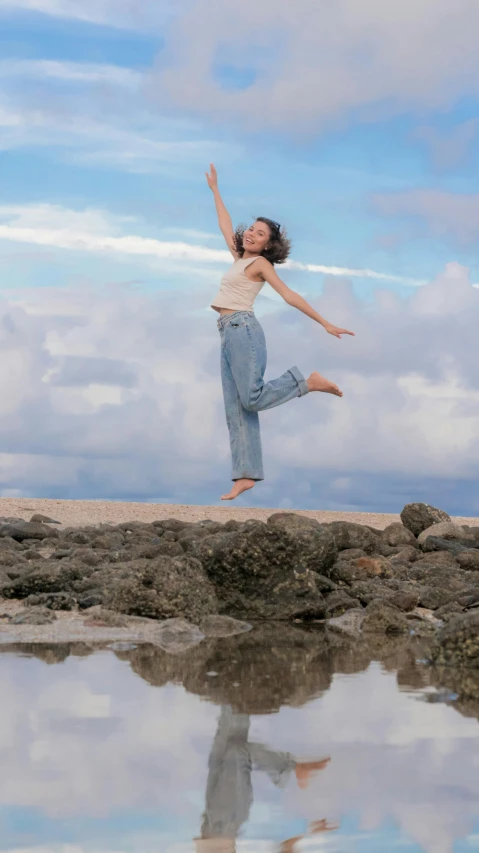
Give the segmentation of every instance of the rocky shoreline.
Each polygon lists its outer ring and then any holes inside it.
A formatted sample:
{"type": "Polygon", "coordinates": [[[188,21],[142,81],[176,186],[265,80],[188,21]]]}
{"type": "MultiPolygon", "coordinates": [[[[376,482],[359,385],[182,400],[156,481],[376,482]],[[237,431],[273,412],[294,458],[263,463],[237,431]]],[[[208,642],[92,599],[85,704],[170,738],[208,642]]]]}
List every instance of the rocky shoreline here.
{"type": "Polygon", "coordinates": [[[0,633],[7,638],[59,636],[69,622],[71,631],[89,631],[91,637],[131,637],[180,650],[209,636],[230,636],[265,622],[302,624],[308,628],[321,625],[338,637],[419,637],[429,641],[431,660],[442,666],[479,667],[479,526],[455,524],[444,511],[419,503],[405,506],[399,521],[382,529],[347,521],[320,522],[300,514],[275,512],[267,520],[186,522],[176,519],[65,528],[59,528],[51,518],[35,514],[29,522],[14,517],[0,519],[0,633]]]}

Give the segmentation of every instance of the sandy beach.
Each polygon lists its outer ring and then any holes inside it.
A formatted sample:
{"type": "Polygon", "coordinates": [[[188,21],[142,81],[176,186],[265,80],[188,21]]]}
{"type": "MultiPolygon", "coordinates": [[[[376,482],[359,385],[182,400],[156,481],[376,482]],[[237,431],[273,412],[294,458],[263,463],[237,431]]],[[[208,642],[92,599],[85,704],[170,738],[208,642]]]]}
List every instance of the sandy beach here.
{"type": "MultiPolygon", "coordinates": [[[[148,523],[159,519],[174,518],[184,521],[196,522],[205,519],[223,522],[234,519],[242,522],[252,518],[264,521],[272,514],[282,510],[250,507],[240,507],[230,503],[220,506],[188,505],[106,501],[37,499],[29,498],[0,498],[0,517],[20,517],[28,521],[34,513],[41,513],[51,517],[65,526],[79,526],[104,523],[113,524],[135,520],[148,523]]],[[[339,512],[319,510],[287,510],[292,511],[325,523],[338,520],[350,521],[383,529],[391,523],[400,520],[399,514],[339,512]]],[[[456,521],[461,524],[479,525],[479,518],[469,517],[455,517],[456,521]]]]}

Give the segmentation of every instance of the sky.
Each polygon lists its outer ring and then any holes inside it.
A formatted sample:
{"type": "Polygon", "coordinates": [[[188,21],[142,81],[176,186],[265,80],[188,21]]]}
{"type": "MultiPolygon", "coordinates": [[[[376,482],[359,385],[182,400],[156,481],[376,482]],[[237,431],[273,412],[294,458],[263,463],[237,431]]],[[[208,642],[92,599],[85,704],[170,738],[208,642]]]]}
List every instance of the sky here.
{"type": "Polygon", "coordinates": [[[479,8],[476,0],[410,0],[385,4],[376,0],[297,0],[296,4],[223,0],[220,10],[212,0],[142,0],[141,6],[128,0],[0,0],[0,409],[0,491],[1,495],[215,504],[229,484],[230,461],[219,374],[219,338],[210,302],[231,259],[217,229],[213,200],[203,174],[212,160],[217,166],[221,190],[235,224],[265,215],[283,223],[293,243],[291,261],[277,272],[327,319],[357,333],[339,342],[286,304],[266,285],[256,305],[270,349],[267,380],[295,364],[306,374],[316,368],[342,387],[343,400],[311,395],[262,415],[266,481],[239,499],[240,505],[398,512],[407,501],[424,500],[457,514],[479,515],[476,481],[479,470],[479,253],[479,56],[476,48],[479,8]]]}
{"type": "MultiPolygon", "coordinates": [[[[2,853],[196,853],[192,840],[200,836],[208,779],[208,764],[221,710],[212,700],[187,692],[173,663],[145,657],[153,686],[133,671],[129,663],[104,650],[88,656],[83,648],[61,663],[5,652],[0,657],[0,685],[4,699],[0,706],[0,820],[2,853]],[[161,685],[154,687],[156,673],[161,685]]],[[[340,829],[330,834],[308,837],[294,853],[383,853],[384,849],[416,853],[467,853],[479,846],[477,748],[479,721],[438,700],[435,689],[420,690],[398,684],[398,674],[372,662],[363,672],[333,675],[329,688],[289,708],[286,704],[274,713],[250,716],[249,741],[301,761],[329,757],[329,765],[300,790],[293,772],[278,785],[273,773],[260,766],[252,773],[253,797],[249,816],[239,800],[244,789],[240,781],[229,788],[215,810],[226,823],[228,815],[245,813],[236,853],[277,853],[281,841],[307,832],[308,825],[323,818],[340,829]]]]}

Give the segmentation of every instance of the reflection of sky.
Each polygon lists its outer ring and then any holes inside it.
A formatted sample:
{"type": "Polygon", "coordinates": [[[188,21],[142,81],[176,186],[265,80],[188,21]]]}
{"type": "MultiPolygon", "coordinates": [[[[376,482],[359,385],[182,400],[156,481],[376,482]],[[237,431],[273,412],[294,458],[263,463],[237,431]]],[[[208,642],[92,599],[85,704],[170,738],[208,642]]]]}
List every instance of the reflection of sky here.
{"type": "MultiPolygon", "coordinates": [[[[200,834],[210,753],[220,709],[177,686],[151,687],[111,653],[103,652],[50,666],[36,659],[8,654],[0,655],[0,851],[6,853],[194,853],[193,839],[200,834]]],[[[254,803],[237,844],[237,853],[275,853],[281,840],[307,832],[308,823],[324,818],[341,825],[337,833],[305,837],[296,852],[325,850],[376,853],[394,849],[430,853],[460,853],[479,848],[479,724],[441,703],[426,703],[420,694],[398,690],[395,676],[374,665],[356,676],[336,676],[329,691],[300,709],[284,708],[276,715],[251,717],[249,739],[304,760],[332,756],[327,769],[315,777],[307,790],[299,790],[293,772],[284,790],[273,785],[265,772],[253,772],[254,803]]]]}

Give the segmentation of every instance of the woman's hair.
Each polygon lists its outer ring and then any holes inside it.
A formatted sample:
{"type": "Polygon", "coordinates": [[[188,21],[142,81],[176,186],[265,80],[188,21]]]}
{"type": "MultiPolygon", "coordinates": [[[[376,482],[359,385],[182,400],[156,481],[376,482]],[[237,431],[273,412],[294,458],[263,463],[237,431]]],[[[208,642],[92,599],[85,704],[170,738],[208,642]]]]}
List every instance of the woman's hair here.
{"type": "MultiPolygon", "coordinates": [[[[262,256],[273,264],[283,264],[287,259],[291,249],[291,242],[288,238],[285,229],[275,222],[265,217],[257,217],[255,221],[265,223],[270,230],[271,236],[267,248],[262,252],[262,256]]],[[[244,253],[243,240],[244,234],[248,226],[244,225],[239,225],[236,230],[233,237],[235,249],[239,257],[243,257],[244,253]]]]}

